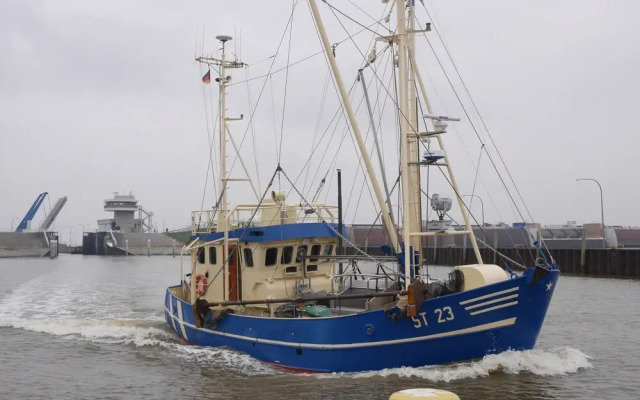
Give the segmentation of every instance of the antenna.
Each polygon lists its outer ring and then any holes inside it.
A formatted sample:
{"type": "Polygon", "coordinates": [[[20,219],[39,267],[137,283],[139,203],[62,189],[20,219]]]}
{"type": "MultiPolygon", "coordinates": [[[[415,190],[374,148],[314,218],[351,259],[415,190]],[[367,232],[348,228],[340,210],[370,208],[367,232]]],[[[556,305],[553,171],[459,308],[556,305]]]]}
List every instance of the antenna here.
{"type": "Polygon", "coordinates": [[[234,39],[230,36],[226,35],[217,35],[216,38],[218,40],[221,42],[222,42],[222,50],[223,58],[224,60],[225,50],[225,46],[226,42],[231,40],[234,39]]]}
{"type": "Polygon", "coordinates": [[[218,35],[217,34],[216,39],[220,41],[224,44],[227,41],[229,41],[233,39],[231,36],[225,35],[218,35]]]}

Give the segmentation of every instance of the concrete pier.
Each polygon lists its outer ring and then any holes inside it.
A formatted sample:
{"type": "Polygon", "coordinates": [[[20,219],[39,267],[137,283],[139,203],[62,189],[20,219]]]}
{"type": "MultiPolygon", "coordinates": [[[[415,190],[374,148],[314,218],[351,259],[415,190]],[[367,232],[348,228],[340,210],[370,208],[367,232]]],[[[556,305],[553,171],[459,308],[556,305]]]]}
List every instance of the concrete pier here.
{"type": "MultiPolygon", "coordinates": [[[[44,232],[0,232],[0,258],[7,257],[39,257],[48,256],[50,251],[50,247],[44,232]]],[[[47,235],[52,235],[52,233],[48,233],[47,235]]]]}

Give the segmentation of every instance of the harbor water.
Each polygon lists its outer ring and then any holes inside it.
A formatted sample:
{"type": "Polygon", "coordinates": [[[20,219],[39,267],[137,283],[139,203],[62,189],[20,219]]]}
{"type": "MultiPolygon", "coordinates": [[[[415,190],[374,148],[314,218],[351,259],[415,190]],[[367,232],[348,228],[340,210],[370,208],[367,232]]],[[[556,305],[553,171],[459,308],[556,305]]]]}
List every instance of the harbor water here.
{"type": "MultiPolygon", "coordinates": [[[[640,399],[640,324],[640,281],[561,276],[536,348],[531,351],[509,352],[474,361],[419,368],[402,368],[371,372],[340,374],[296,374],[272,367],[233,350],[195,347],[181,342],[164,323],[163,302],[166,287],[180,281],[179,257],[107,257],[62,255],[56,259],[0,259],[0,399],[172,399],[181,398],[214,399],[388,399],[393,392],[407,388],[428,387],[456,392],[464,400],[504,399],[640,399]]],[[[432,267],[430,274],[444,277],[448,268],[432,267]]]]}

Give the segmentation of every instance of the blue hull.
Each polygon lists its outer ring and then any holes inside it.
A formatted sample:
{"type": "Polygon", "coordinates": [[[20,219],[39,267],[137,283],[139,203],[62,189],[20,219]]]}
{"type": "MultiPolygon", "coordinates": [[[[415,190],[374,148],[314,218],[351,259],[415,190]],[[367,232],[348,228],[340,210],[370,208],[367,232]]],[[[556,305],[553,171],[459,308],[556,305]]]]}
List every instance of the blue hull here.
{"type": "Polygon", "coordinates": [[[226,346],[245,353],[262,361],[297,370],[324,372],[348,372],[409,366],[414,367],[474,359],[508,350],[523,350],[533,348],[545,317],[559,274],[556,268],[534,280],[534,269],[530,268],[521,276],[502,282],[467,291],[430,299],[423,303],[418,316],[411,318],[392,319],[382,309],[350,315],[322,318],[279,318],[255,317],[231,314],[221,320],[215,330],[196,327],[192,305],[180,299],[167,289],[165,301],[165,314],[167,322],[178,335],[189,343],[201,346],[226,346]]]}

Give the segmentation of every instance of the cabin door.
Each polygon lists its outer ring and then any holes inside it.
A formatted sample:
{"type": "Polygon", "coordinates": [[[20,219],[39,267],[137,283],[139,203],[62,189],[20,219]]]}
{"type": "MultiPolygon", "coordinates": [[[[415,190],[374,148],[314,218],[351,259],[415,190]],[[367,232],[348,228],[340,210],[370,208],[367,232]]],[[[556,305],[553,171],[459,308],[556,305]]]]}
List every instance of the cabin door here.
{"type": "Polygon", "coordinates": [[[228,249],[229,251],[228,277],[229,287],[229,301],[235,301],[239,300],[240,276],[238,265],[238,246],[230,245],[228,249]]]}

